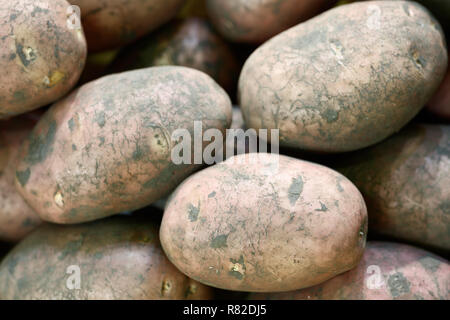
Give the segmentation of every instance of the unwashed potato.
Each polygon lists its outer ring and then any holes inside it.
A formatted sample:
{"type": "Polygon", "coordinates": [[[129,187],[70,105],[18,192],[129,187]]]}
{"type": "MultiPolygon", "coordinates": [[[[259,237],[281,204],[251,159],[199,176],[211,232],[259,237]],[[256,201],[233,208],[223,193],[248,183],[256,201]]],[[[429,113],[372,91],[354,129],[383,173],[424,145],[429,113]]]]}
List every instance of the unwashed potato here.
{"type": "MultiPolygon", "coordinates": [[[[41,222],[37,214],[30,208],[17,191],[15,187],[15,182],[16,174],[15,167],[20,146],[35,124],[35,122],[24,115],[7,121],[6,120],[0,121],[0,241],[17,242],[32,230],[38,226],[41,222]]],[[[21,176],[20,179],[25,178],[21,176]]]]}
{"type": "Polygon", "coordinates": [[[232,157],[221,163],[198,172],[185,180],[172,194],[166,206],[160,230],[161,243],[167,256],[177,268],[190,277],[207,285],[230,290],[264,292],[294,290],[314,285],[325,281],[356,266],[362,256],[366,239],[367,217],[366,207],[359,192],[351,182],[338,173],[323,166],[279,155],[251,153],[232,157]]]}
{"type": "Polygon", "coordinates": [[[214,79],[227,91],[231,93],[236,91],[237,83],[239,72],[238,64],[229,46],[212,28],[207,20],[200,18],[190,18],[188,19],[176,20],[172,22],[129,47],[125,48],[122,52],[116,59],[112,68],[114,72],[143,68],[154,66],[173,65],[183,66],[197,69],[206,73],[214,79]]]}
{"type": "Polygon", "coordinates": [[[86,41],[82,29],[78,28],[69,28],[67,10],[69,3],[64,0],[0,0],[0,69],[2,73],[0,84],[0,119],[8,118],[43,106],[53,102],[65,95],[76,83],[83,69],[86,57],[86,41]]]}
{"type": "Polygon", "coordinates": [[[71,4],[79,6],[81,10],[81,19],[86,35],[89,51],[94,52],[117,48],[132,42],[165,23],[174,17],[183,4],[185,0],[68,0],[71,4]]]}
{"type": "Polygon", "coordinates": [[[369,229],[377,234],[415,243],[419,245],[429,246],[450,251],[450,126],[412,124],[393,137],[375,146],[347,156],[335,165],[338,171],[342,173],[356,185],[363,195],[367,205],[370,218],[369,223],[369,229]]]}
{"type": "Polygon", "coordinates": [[[427,103],[428,110],[440,117],[445,119],[450,120],[450,64],[445,77],[438,90],[431,100],[427,103]]]}
{"type": "Polygon", "coordinates": [[[158,237],[158,226],[147,218],[125,217],[114,217],[102,221],[73,226],[45,224],[28,236],[9,253],[0,265],[0,299],[62,299],[66,300],[81,299],[202,299],[210,298],[212,294],[211,289],[188,278],[177,270],[166,258],[161,248],[158,237]],[[79,274],[79,280],[77,289],[77,278],[79,274]]]}
{"type": "Polygon", "coordinates": [[[320,13],[333,5],[337,0],[228,0],[207,0],[207,8],[210,19],[221,34],[232,41],[250,43],[261,43],[281,32],[320,13]]]}
{"type": "Polygon", "coordinates": [[[230,126],[232,109],[229,97],[208,75],[194,69],[170,66],[149,68],[107,76],[83,86],[61,101],[52,106],[39,122],[22,147],[16,174],[27,179],[16,179],[16,186],[26,200],[44,220],[59,223],[77,223],[93,220],[124,211],[131,211],[146,206],[167,195],[187,176],[200,166],[196,164],[177,164],[172,161],[172,133],[178,129],[188,129],[194,143],[194,121],[200,121],[204,131],[212,127],[223,132],[230,126]]]}
{"type": "Polygon", "coordinates": [[[339,6],[286,31],[270,40],[256,50],[245,63],[239,82],[239,100],[247,127],[257,129],[264,128],[268,129],[279,128],[280,146],[297,148],[319,152],[339,152],[355,150],[377,143],[397,131],[413,118],[432,96],[443,79],[447,66],[447,54],[444,36],[437,22],[421,5],[412,2],[398,1],[371,1],[339,6]],[[378,8],[381,12],[378,18],[373,8],[378,8]]]}
{"type": "Polygon", "coordinates": [[[450,300],[450,264],[446,260],[426,251],[406,245],[386,242],[369,242],[361,261],[356,268],[333,278],[319,285],[297,291],[280,293],[254,294],[248,298],[255,300],[269,299],[286,300],[415,300],[450,300]]]}

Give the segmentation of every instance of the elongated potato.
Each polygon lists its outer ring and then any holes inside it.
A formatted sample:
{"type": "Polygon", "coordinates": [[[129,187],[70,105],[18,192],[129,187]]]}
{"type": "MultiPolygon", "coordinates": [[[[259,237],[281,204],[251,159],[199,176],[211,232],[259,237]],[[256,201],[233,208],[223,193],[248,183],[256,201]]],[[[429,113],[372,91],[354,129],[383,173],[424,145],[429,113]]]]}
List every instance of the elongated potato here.
{"type": "Polygon", "coordinates": [[[59,223],[77,223],[98,219],[112,214],[141,208],[167,195],[187,176],[200,166],[195,164],[175,164],[172,160],[172,133],[178,129],[186,129],[194,138],[194,121],[200,121],[204,130],[215,128],[224,132],[231,124],[231,103],[226,93],[207,75],[199,71],[183,67],[154,67],[104,77],[87,84],[50,108],[37,125],[23,146],[17,168],[17,177],[26,175],[27,179],[16,179],[16,186],[26,200],[44,220],[59,223]]]}
{"type": "Polygon", "coordinates": [[[0,68],[2,75],[0,82],[0,119],[8,118],[43,106],[53,102],[65,95],[76,83],[83,69],[86,57],[86,42],[82,29],[78,28],[69,28],[68,23],[67,10],[69,3],[64,0],[0,0],[0,68]]]}
{"type": "Polygon", "coordinates": [[[185,0],[68,0],[71,4],[79,6],[81,10],[81,18],[83,27],[85,31],[88,44],[89,52],[95,52],[117,48],[132,42],[167,22],[175,16],[183,4],[185,0]]]}
{"type": "Polygon", "coordinates": [[[147,218],[137,217],[114,217],[102,221],[73,226],[62,226],[46,224],[39,228],[25,239],[10,252],[0,265],[0,298],[5,299],[126,299],[204,299],[211,297],[212,293],[211,289],[188,278],[178,271],[168,260],[161,249],[158,237],[158,226],[147,218]]]}
{"type": "Polygon", "coordinates": [[[254,294],[248,298],[252,299],[305,300],[411,300],[450,300],[450,264],[446,260],[426,251],[406,245],[386,242],[372,242],[368,241],[362,260],[355,269],[342,274],[316,286],[297,291],[280,293],[254,294]]]}
{"type": "Polygon", "coordinates": [[[292,26],[310,18],[333,5],[337,0],[229,0],[207,0],[207,9],[211,20],[222,35],[230,40],[238,42],[255,43],[261,43],[292,26]]]}
{"type": "Polygon", "coordinates": [[[207,20],[199,18],[188,18],[190,19],[176,20],[172,22],[129,47],[125,48],[117,58],[112,67],[113,71],[122,71],[149,67],[153,66],[174,65],[189,67],[205,72],[218,82],[227,92],[236,92],[239,73],[238,64],[228,44],[212,29],[207,20]]]}
{"type": "Polygon", "coordinates": [[[429,246],[450,251],[450,126],[428,125],[413,124],[384,142],[373,147],[347,156],[336,164],[337,169],[351,180],[356,185],[363,195],[367,204],[370,218],[369,223],[369,229],[375,233],[415,243],[419,245],[429,246]]]}
{"type": "Polygon", "coordinates": [[[445,74],[447,66],[447,54],[444,36],[438,24],[425,8],[416,3],[401,1],[371,1],[340,6],[284,32],[268,41],[254,52],[245,64],[239,80],[239,98],[247,128],[279,128],[280,146],[290,147],[321,152],[339,152],[355,150],[377,143],[400,129],[415,116],[436,91],[445,74]]]}
{"type": "Polygon", "coordinates": [[[275,154],[261,154],[253,153],[232,157],[223,162],[194,174],[183,182],[171,196],[166,206],[160,230],[161,243],[167,256],[178,269],[193,279],[208,285],[229,290],[264,292],[293,290],[314,285],[325,281],[356,266],[362,255],[365,245],[367,222],[367,212],[362,196],[350,181],[336,172],[323,166],[275,154]]]}
{"type": "MultiPolygon", "coordinates": [[[[24,115],[7,121],[0,121],[0,241],[16,242],[23,238],[28,233],[39,225],[41,221],[36,213],[30,208],[17,191],[15,187],[15,182],[16,174],[15,167],[20,146],[35,124],[35,121],[31,120],[24,115]]],[[[22,179],[26,177],[21,176],[17,179],[22,179]]]]}

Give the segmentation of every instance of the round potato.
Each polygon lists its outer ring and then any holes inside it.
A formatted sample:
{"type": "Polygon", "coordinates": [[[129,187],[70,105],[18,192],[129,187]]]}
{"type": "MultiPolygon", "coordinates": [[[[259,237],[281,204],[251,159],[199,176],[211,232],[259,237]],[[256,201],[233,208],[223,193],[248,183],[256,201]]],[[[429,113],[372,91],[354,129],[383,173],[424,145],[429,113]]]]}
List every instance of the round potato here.
{"type": "Polygon", "coordinates": [[[355,267],[362,255],[365,246],[367,222],[367,212],[362,196],[352,183],[337,172],[320,165],[279,155],[251,153],[232,157],[223,162],[194,174],[183,182],[172,194],[166,206],[160,230],[160,238],[165,253],[178,269],[193,279],[208,285],[228,290],[264,292],[294,290],[318,284],[355,267]]]}
{"type": "Polygon", "coordinates": [[[333,278],[319,285],[297,291],[280,293],[258,294],[252,294],[249,298],[254,300],[265,299],[290,300],[419,300],[450,300],[450,264],[446,260],[426,251],[406,245],[386,242],[368,242],[361,261],[356,268],[333,278]]]}
{"type": "Polygon", "coordinates": [[[428,110],[440,117],[450,121],[450,64],[449,66],[445,78],[441,84],[438,90],[431,100],[427,103],[428,110]]]}
{"type": "Polygon", "coordinates": [[[185,0],[68,0],[71,4],[79,6],[81,10],[81,16],[82,24],[86,34],[89,52],[97,52],[117,48],[132,42],[167,22],[175,16],[183,4],[185,0]]]}
{"type": "MultiPolygon", "coordinates": [[[[36,213],[27,204],[16,190],[15,185],[16,172],[15,168],[20,145],[36,123],[24,115],[7,121],[0,121],[0,241],[16,242],[20,240],[28,233],[39,225],[41,221],[36,213]]],[[[26,178],[26,174],[20,175],[16,179],[22,179],[26,178]]]]}
{"type": "Polygon", "coordinates": [[[84,67],[87,51],[85,38],[81,28],[71,28],[68,22],[67,11],[69,3],[64,0],[0,0],[0,70],[2,70],[2,77],[0,81],[0,119],[8,118],[43,106],[53,102],[67,94],[76,83],[84,67]]]}
{"type": "Polygon", "coordinates": [[[25,199],[45,221],[60,223],[79,223],[97,219],[117,213],[141,208],[169,194],[183,179],[200,166],[199,164],[176,164],[172,159],[172,133],[179,129],[185,129],[194,137],[194,121],[199,121],[205,131],[212,127],[223,132],[231,125],[232,106],[229,97],[210,77],[199,71],[183,67],[154,67],[104,77],[85,85],[51,107],[39,122],[22,147],[17,168],[18,173],[26,173],[26,179],[16,179],[16,186],[25,199]]]}
{"type": "Polygon", "coordinates": [[[447,66],[447,54],[444,36],[438,24],[425,8],[416,3],[401,1],[371,1],[340,6],[328,11],[273,38],[257,49],[245,63],[239,82],[239,100],[247,127],[257,129],[264,128],[268,129],[279,128],[280,146],[289,147],[318,152],[341,152],[355,150],[377,143],[400,129],[415,116],[436,91],[444,76],[447,66]]]}
{"type": "Polygon", "coordinates": [[[413,124],[384,142],[346,157],[336,164],[336,168],[354,183],[364,196],[367,205],[370,218],[369,223],[369,229],[377,234],[421,245],[433,247],[450,251],[450,126],[413,124]]]}
{"type": "Polygon", "coordinates": [[[335,4],[337,0],[231,0],[207,0],[207,9],[211,20],[220,33],[231,41],[250,43],[261,43],[292,26],[297,24],[312,17],[335,4]]]}
{"type": "Polygon", "coordinates": [[[239,74],[238,64],[228,44],[212,29],[207,20],[200,18],[190,18],[172,22],[128,48],[125,48],[121,54],[117,57],[112,69],[115,71],[122,71],[149,67],[153,66],[174,65],[189,67],[205,72],[218,82],[226,91],[232,93],[236,91],[239,74]]]}
{"type": "Polygon", "coordinates": [[[158,237],[158,226],[147,218],[139,217],[114,217],[102,221],[73,226],[65,226],[45,224],[28,236],[7,255],[0,265],[0,298],[5,299],[43,299],[47,300],[60,299],[68,300],[81,299],[112,299],[116,300],[141,299],[204,299],[212,297],[212,289],[190,279],[178,271],[166,258],[161,248],[158,237]]]}

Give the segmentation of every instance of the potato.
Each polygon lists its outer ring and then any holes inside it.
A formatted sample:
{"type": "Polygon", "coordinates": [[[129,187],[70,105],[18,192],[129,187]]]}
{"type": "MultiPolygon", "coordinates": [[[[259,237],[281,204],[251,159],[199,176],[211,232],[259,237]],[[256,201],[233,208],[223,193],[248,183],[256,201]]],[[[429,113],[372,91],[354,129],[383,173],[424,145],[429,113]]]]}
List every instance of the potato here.
{"type": "MultiPolygon", "coordinates": [[[[17,191],[14,184],[16,174],[15,167],[18,153],[21,144],[36,122],[31,120],[24,115],[7,121],[0,121],[0,241],[17,242],[41,223],[38,216],[26,203],[17,191]]],[[[23,179],[27,177],[19,175],[18,179],[23,179]]]]}
{"type": "Polygon", "coordinates": [[[361,195],[351,182],[337,172],[320,165],[279,155],[251,153],[232,157],[221,163],[198,172],[184,181],[171,196],[166,206],[160,230],[161,244],[169,260],[180,270],[191,278],[208,285],[228,290],[264,292],[294,290],[318,284],[355,267],[362,255],[365,245],[367,222],[366,208],[361,195]]]}
{"type": "Polygon", "coordinates": [[[85,31],[89,50],[91,52],[97,52],[117,48],[130,43],[141,37],[147,33],[154,30],[174,17],[183,4],[185,0],[68,0],[71,4],[79,6],[81,10],[81,18],[83,27],[85,31]]]}
{"type": "Polygon", "coordinates": [[[280,293],[254,294],[248,298],[255,300],[263,299],[292,300],[395,300],[450,300],[450,267],[449,262],[433,254],[411,246],[386,242],[373,242],[369,241],[362,260],[356,268],[340,275],[319,285],[297,291],[280,293]]]}
{"type": "Polygon", "coordinates": [[[86,57],[86,42],[82,29],[68,27],[68,18],[66,13],[69,3],[64,0],[0,0],[0,70],[2,70],[2,77],[0,81],[0,119],[8,118],[46,105],[55,101],[68,93],[76,83],[83,69],[86,57]]]}
{"type": "Polygon", "coordinates": [[[384,142],[373,147],[347,156],[335,164],[336,168],[356,185],[363,195],[367,205],[370,218],[369,225],[371,232],[424,246],[431,246],[439,249],[450,250],[450,126],[412,124],[399,133],[384,142]]]}
{"type": "Polygon", "coordinates": [[[433,97],[427,104],[428,110],[440,117],[447,120],[450,120],[450,64],[449,66],[445,78],[441,84],[438,90],[433,97]]]}
{"type": "Polygon", "coordinates": [[[191,19],[176,20],[136,43],[136,44],[124,49],[117,58],[112,67],[113,71],[122,71],[142,68],[154,66],[175,65],[190,67],[205,72],[218,82],[225,89],[231,93],[236,91],[239,74],[238,64],[228,44],[212,29],[207,20],[200,18],[189,18],[191,19]]]}
{"type": "Polygon", "coordinates": [[[172,133],[177,129],[187,129],[193,137],[194,121],[201,121],[204,132],[211,127],[223,131],[230,126],[232,109],[229,97],[210,77],[199,71],[183,67],[154,67],[104,77],[81,87],[66,98],[52,106],[40,121],[22,147],[16,175],[26,175],[27,179],[16,179],[16,186],[25,199],[44,220],[57,223],[79,223],[93,220],[124,211],[131,211],[146,206],[170,193],[183,179],[200,166],[196,164],[175,164],[172,160],[172,133]]]}
{"type": "Polygon", "coordinates": [[[294,25],[310,18],[333,5],[337,0],[314,0],[316,1],[305,0],[207,0],[207,10],[211,20],[222,35],[232,41],[250,43],[261,43],[294,25]]]}
{"type": "Polygon", "coordinates": [[[80,225],[68,226],[45,224],[27,237],[10,252],[0,265],[0,297],[4,299],[62,299],[66,300],[81,299],[205,299],[212,296],[211,289],[188,278],[178,271],[166,258],[161,248],[158,237],[158,226],[147,218],[139,217],[114,217],[104,220],[80,225]],[[79,289],[75,288],[77,275],[79,275],[79,289]]]}
{"type": "Polygon", "coordinates": [[[256,50],[245,63],[239,82],[239,100],[247,127],[257,129],[264,128],[268,129],[279,128],[280,146],[289,147],[318,152],[341,152],[355,150],[377,143],[397,131],[413,118],[431,97],[443,79],[447,65],[447,54],[444,37],[437,22],[422,6],[411,2],[397,1],[371,1],[340,6],[286,31],[270,40],[256,50]],[[373,5],[381,11],[378,21],[372,12],[373,5]]]}

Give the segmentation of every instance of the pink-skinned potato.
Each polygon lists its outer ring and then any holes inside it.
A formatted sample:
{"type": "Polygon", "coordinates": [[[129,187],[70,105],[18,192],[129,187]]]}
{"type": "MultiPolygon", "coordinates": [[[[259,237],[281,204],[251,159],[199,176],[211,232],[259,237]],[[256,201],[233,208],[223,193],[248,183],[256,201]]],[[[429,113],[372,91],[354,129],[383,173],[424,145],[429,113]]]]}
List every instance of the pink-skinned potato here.
{"type": "Polygon", "coordinates": [[[367,205],[369,216],[369,231],[377,235],[411,243],[420,246],[450,252],[450,126],[445,125],[411,124],[395,135],[375,146],[358,151],[351,155],[344,155],[342,160],[336,161],[333,167],[353,182],[361,192],[367,205]]]}
{"type": "MultiPolygon", "coordinates": [[[[0,241],[15,242],[20,240],[31,231],[38,226],[41,222],[37,214],[24,200],[17,191],[15,187],[16,172],[15,168],[20,147],[22,142],[30,132],[35,124],[35,121],[28,118],[24,115],[12,119],[0,121],[0,241]]],[[[26,178],[19,175],[18,179],[26,178]]]]}
{"type": "Polygon", "coordinates": [[[225,37],[234,42],[255,43],[261,43],[281,32],[320,13],[335,4],[337,0],[316,0],[312,1],[308,0],[207,0],[207,10],[211,20],[219,32],[225,37]]]}
{"type": "Polygon", "coordinates": [[[175,16],[183,4],[185,0],[68,0],[73,5],[77,5],[81,11],[81,19],[83,27],[85,31],[89,52],[96,52],[113,49],[126,45],[138,39],[147,33],[152,31],[167,22],[175,16]]]}
{"type": "Polygon", "coordinates": [[[8,118],[42,107],[63,97],[75,86],[83,69],[87,53],[86,42],[82,28],[70,28],[67,22],[67,10],[69,3],[64,0],[0,0],[0,69],[2,73],[2,78],[0,82],[0,119],[8,118]]]}
{"type": "Polygon", "coordinates": [[[255,294],[250,295],[249,299],[254,300],[272,299],[281,300],[404,300],[450,300],[450,265],[448,261],[429,252],[408,245],[386,242],[373,242],[369,241],[363,257],[357,267],[316,286],[301,290],[281,293],[255,294]]]}
{"type": "Polygon", "coordinates": [[[363,254],[367,231],[367,212],[362,196],[350,181],[335,171],[320,165],[280,155],[251,153],[231,157],[225,161],[198,172],[185,180],[172,194],[166,205],[160,230],[161,243],[167,256],[178,269],[193,279],[210,286],[233,291],[264,292],[294,290],[318,284],[355,267],[363,254]]]}
{"type": "Polygon", "coordinates": [[[255,129],[279,129],[280,146],[323,153],[334,153],[358,150],[380,142],[398,131],[417,115],[436,91],[445,75],[448,59],[444,35],[438,23],[428,10],[415,2],[405,1],[368,1],[339,6],[327,11],[272,38],[255,50],[245,63],[240,76],[238,93],[239,101],[247,127],[255,129]],[[381,11],[379,21],[375,18],[377,10],[381,11]]]}
{"type": "Polygon", "coordinates": [[[199,71],[183,67],[168,66],[143,69],[107,76],[86,84],[64,99],[55,104],[45,113],[21,148],[17,169],[18,173],[28,172],[27,179],[16,179],[16,187],[25,199],[43,220],[58,223],[82,223],[126,211],[132,211],[146,206],[166,196],[185,178],[201,166],[193,162],[177,164],[172,160],[172,150],[175,144],[171,136],[177,129],[185,129],[193,136],[194,121],[201,122],[203,130],[217,129],[224,133],[231,123],[232,109],[230,99],[223,89],[207,75],[199,71]]]}
{"type": "Polygon", "coordinates": [[[146,217],[119,216],[99,221],[71,226],[44,224],[19,243],[4,259],[0,265],[0,299],[49,300],[100,300],[189,299],[210,299],[213,294],[212,289],[188,278],[177,270],[168,260],[162,251],[158,237],[158,225],[146,217]],[[80,275],[78,286],[75,276],[80,275]]]}
{"type": "Polygon", "coordinates": [[[236,58],[227,42],[219,35],[215,31],[206,19],[197,17],[183,19],[178,19],[171,22],[128,47],[126,47],[116,59],[112,66],[113,72],[130,70],[154,66],[173,65],[185,66],[205,72],[209,75],[222,87],[231,94],[236,91],[239,74],[239,67],[236,58]]]}

